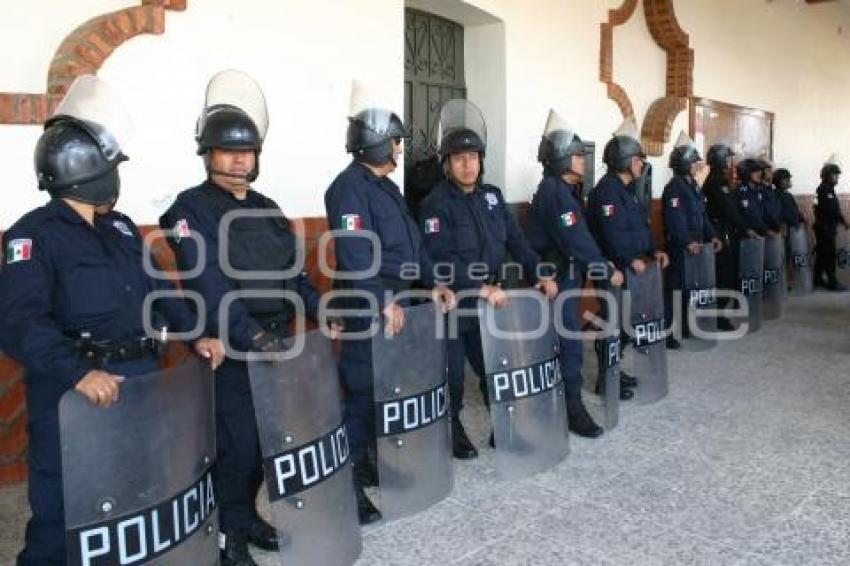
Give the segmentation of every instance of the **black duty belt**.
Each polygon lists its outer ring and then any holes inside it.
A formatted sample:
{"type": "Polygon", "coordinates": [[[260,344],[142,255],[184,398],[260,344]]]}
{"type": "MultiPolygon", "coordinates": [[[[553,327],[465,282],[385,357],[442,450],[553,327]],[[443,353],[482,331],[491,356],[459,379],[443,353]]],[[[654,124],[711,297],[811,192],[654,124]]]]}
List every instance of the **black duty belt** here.
{"type": "Polygon", "coordinates": [[[163,343],[153,338],[145,337],[123,342],[99,341],[94,341],[82,338],[76,343],[76,348],[82,358],[93,362],[97,365],[101,366],[109,362],[123,362],[138,359],[152,355],[157,355],[161,352],[163,343]]]}

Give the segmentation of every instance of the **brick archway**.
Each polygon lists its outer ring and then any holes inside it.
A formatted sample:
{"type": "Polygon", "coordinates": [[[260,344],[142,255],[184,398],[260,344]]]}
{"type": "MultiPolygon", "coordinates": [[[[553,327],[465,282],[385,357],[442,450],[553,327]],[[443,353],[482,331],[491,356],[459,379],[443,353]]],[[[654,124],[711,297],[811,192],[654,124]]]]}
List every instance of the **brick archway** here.
{"type": "MultiPolygon", "coordinates": [[[[664,145],[669,139],[673,122],[680,112],[687,108],[687,100],[693,93],[693,75],[694,53],[689,44],[689,35],[679,26],[672,0],[643,0],[646,23],[651,35],[658,46],[664,50],[667,56],[665,95],[655,100],[648,110],[641,128],[641,141],[648,154],[658,156],[662,154],[664,145]]],[[[606,84],[608,95],[619,107],[624,118],[635,118],[634,110],[626,90],[613,79],[613,29],[631,19],[637,7],[637,0],[624,0],[620,7],[609,10],[608,21],[601,24],[600,57],[600,80],[606,84]]]]}
{"type": "Polygon", "coordinates": [[[142,0],[141,5],[127,8],[95,17],[80,25],[65,38],[56,51],[48,69],[46,93],[0,93],[0,124],[41,124],[49,117],[75,78],[82,74],[95,74],[109,56],[122,44],[140,34],[162,34],[165,30],[165,10],[186,10],[187,0],[142,0]]]}

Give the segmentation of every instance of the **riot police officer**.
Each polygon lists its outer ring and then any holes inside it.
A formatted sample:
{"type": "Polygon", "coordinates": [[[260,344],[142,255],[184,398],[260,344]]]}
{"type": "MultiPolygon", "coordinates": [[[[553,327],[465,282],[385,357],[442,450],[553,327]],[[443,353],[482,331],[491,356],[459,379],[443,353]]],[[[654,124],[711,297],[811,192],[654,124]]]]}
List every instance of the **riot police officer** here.
{"type": "MultiPolygon", "coordinates": [[[[433,288],[433,297],[442,303],[444,310],[453,307],[454,295],[449,289],[435,280],[433,262],[424,247],[420,231],[398,187],[388,176],[396,167],[406,133],[399,117],[375,99],[360,83],[354,83],[345,150],[353,156],[353,161],[334,179],[324,196],[329,228],[344,237],[335,237],[335,254],[338,271],[345,273],[358,272],[364,276],[335,282],[336,288],[367,294],[376,302],[391,334],[400,332],[404,324],[404,308],[410,301],[396,299],[395,294],[409,290],[419,277],[426,287],[433,288]],[[378,274],[369,273],[374,263],[378,263],[378,274]]],[[[373,523],[382,517],[365,493],[364,487],[377,484],[377,470],[368,455],[375,439],[374,408],[374,383],[371,339],[348,339],[343,335],[339,369],[345,394],[344,409],[349,436],[359,517],[361,524],[373,523]]],[[[371,317],[346,317],[345,332],[362,332],[370,327],[371,317]]],[[[345,307],[361,309],[368,305],[351,299],[345,307]]]]}
{"type": "Polygon", "coordinates": [[[836,232],[839,224],[847,228],[848,224],[841,212],[839,200],[836,195],[835,189],[842,171],[836,163],[827,163],[822,168],[820,174],[821,182],[816,191],[815,218],[816,254],[814,280],[815,286],[822,286],[835,291],[847,290],[836,278],[836,232]]]}
{"type": "Polygon", "coordinates": [[[759,159],[758,162],[762,172],[762,179],[758,187],[763,206],[764,215],[764,219],[769,229],[769,233],[771,237],[778,237],[781,235],[782,223],[782,205],[779,198],[779,195],[775,192],[773,182],[773,165],[767,159],[759,159]]]}
{"type": "MultiPolygon", "coordinates": [[[[649,261],[658,261],[663,270],[669,265],[669,258],[667,254],[657,249],[649,224],[648,213],[642,206],[635,191],[635,183],[645,172],[647,166],[644,153],[638,138],[637,128],[632,120],[626,120],[603,148],[603,160],[608,170],[588,195],[588,213],[591,229],[605,256],[621,271],[630,268],[637,274],[644,273],[649,261]]],[[[637,379],[622,372],[621,377],[621,390],[636,387],[637,379]]],[[[622,346],[626,345],[627,337],[623,336],[622,346]]]]}
{"type": "Polygon", "coordinates": [[[734,195],[742,221],[748,237],[764,237],[772,230],[765,220],[764,203],[761,187],[763,168],[757,159],[751,158],[744,158],[736,166],[739,183],[734,195]]]}
{"type": "Polygon", "coordinates": [[[803,216],[790,189],[792,186],[792,176],[787,169],[781,168],[776,170],[773,176],[773,183],[779,197],[781,209],[781,222],[788,228],[793,228],[798,226],[805,221],[803,216]]]}
{"type": "MultiPolygon", "coordinates": [[[[722,241],[722,247],[716,258],[716,264],[718,288],[730,291],[738,289],[738,267],[737,248],[733,245],[737,237],[746,233],[748,229],[740,212],[733,187],[734,159],[735,153],[727,144],[719,143],[711,146],[706,154],[710,171],[702,188],[706,198],[706,210],[716,235],[722,241]]],[[[727,317],[718,317],[718,330],[732,330],[733,326],[727,317]]],[[[723,298],[718,301],[719,306],[724,308],[729,306],[729,298],[723,298]]],[[[750,235],[755,235],[754,230],[750,235]]]]}
{"type": "MultiPolygon", "coordinates": [[[[39,189],[49,192],[50,202],[26,214],[3,235],[5,254],[0,280],[0,348],[24,367],[26,373],[29,438],[29,499],[33,515],[27,525],[25,547],[18,558],[18,565],[66,564],[59,416],[59,401],[67,391],[76,389],[94,404],[105,408],[117,401],[122,380],[159,370],[156,341],[145,334],[143,306],[147,293],[174,288],[165,281],[152,278],[144,271],[142,238],[131,219],[112,210],[118,199],[120,182],[118,165],[126,160],[115,125],[96,121],[109,114],[120,115],[120,105],[105,83],[90,74],[77,78],[53,117],[48,120],[35,148],[35,165],[39,189]]],[[[197,320],[180,297],[154,301],[154,322],[159,317],[177,332],[192,332],[197,320]]],[[[224,356],[219,341],[203,337],[194,343],[194,351],[218,364],[224,356]]]]}
{"type": "MultiPolygon", "coordinates": [[[[682,131],[669,158],[669,165],[675,175],[666,186],[662,194],[664,227],[670,261],[665,288],[665,326],[671,329],[674,307],[674,296],[677,291],[681,293],[684,289],[685,254],[696,255],[700,253],[701,244],[705,242],[714,242],[715,252],[721,250],[722,242],[716,236],[706,211],[705,198],[701,191],[701,187],[710,171],[703,161],[692,140],[682,131]]],[[[681,346],[671,333],[667,338],[667,347],[675,349],[681,346]]],[[[683,335],[687,336],[686,318],[683,322],[683,335]]]]}
{"type": "MultiPolygon", "coordinates": [[[[533,248],[545,259],[557,265],[557,285],[561,292],[573,291],[563,303],[561,316],[565,330],[577,333],[581,330],[580,311],[580,296],[576,292],[583,288],[586,275],[590,269],[595,280],[609,278],[612,285],[621,287],[624,275],[605,259],[590,232],[581,198],[581,186],[585,165],[585,149],[581,138],[571,130],[557,112],[551,109],[538,151],[538,160],[543,166],[543,177],[531,202],[531,219],[528,236],[533,248]]],[[[561,369],[564,380],[570,430],[583,437],[596,438],[604,432],[587,412],[581,397],[583,352],[581,340],[559,336],[561,369]]]]}
{"type": "MultiPolygon", "coordinates": [[[[454,279],[451,286],[454,291],[478,290],[477,295],[498,309],[506,303],[508,297],[502,289],[502,264],[508,250],[519,263],[527,280],[545,289],[550,298],[554,298],[555,284],[551,279],[537,279],[537,268],[540,258],[530,247],[514,217],[510,214],[500,188],[483,182],[483,162],[486,150],[486,128],[483,115],[471,101],[456,99],[447,101],[442,108],[438,134],[438,152],[446,176],[421,203],[420,219],[424,229],[426,246],[435,262],[453,266],[454,279]],[[481,264],[482,270],[470,269],[470,264],[481,264]]],[[[448,336],[447,349],[454,457],[468,460],[478,455],[477,449],[469,439],[460,420],[464,391],[464,360],[468,358],[479,379],[479,384],[485,401],[488,397],[478,317],[464,316],[458,322],[457,336],[448,336]]],[[[474,309],[477,301],[475,296],[466,296],[460,300],[460,307],[474,309]]]]}
{"type": "Polygon", "coordinates": [[[223,565],[254,565],[246,543],[271,551],[279,547],[277,531],[256,512],[256,497],[263,478],[260,445],[247,365],[243,358],[239,360],[232,352],[275,351],[288,332],[297,307],[287,299],[247,297],[232,301],[223,319],[219,317],[220,304],[231,291],[293,290],[302,298],[307,316],[316,321],[320,296],[303,272],[289,279],[254,280],[235,276],[219,263],[221,247],[233,268],[243,271],[285,271],[295,263],[295,240],[289,223],[275,202],[250,187],[259,175],[259,159],[268,124],[262,92],[250,77],[234,70],[216,74],[208,86],[206,106],[199,119],[196,133],[197,153],[203,158],[208,178],[198,186],[183,191],[160,219],[161,228],[170,231],[169,241],[182,272],[201,264],[201,274],[184,280],[185,286],[200,293],[204,298],[210,330],[227,334],[228,357],[216,373],[217,464],[214,478],[220,506],[221,559],[223,565]],[[225,241],[219,240],[219,230],[226,216],[229,220],[225,241]],[[235,84],[244,85],[239,98],[228,88],[235,84]],[[198,240],[202,236],[207,251],[201,258],[198,240]],[[249,216],[256,211],[266,214],[262,217],[249,216]]]}

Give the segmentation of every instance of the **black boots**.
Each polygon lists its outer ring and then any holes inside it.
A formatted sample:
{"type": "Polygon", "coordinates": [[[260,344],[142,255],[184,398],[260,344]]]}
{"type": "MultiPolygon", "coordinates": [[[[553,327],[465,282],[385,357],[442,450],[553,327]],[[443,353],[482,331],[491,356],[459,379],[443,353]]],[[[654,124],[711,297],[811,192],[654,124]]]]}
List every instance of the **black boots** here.
{"type": "Polygon", "coordinates": [[[470,441],[460,420],[459,416],[455,416],[452,421],[452,444],[453,454],[455,458],[464,460],[478,457],[478,452],[474,444],[470,441]]]}
{"type": "Polygon", "coordinates": [[[364,487],[373,487],[378,485],[378,474],[376,466],[369,457],[359,460],[353,460],[353,479],[358,515],[358,520],[361,525],[366,525],[379,521],[382,517],[381,513],[374,505],[364,491],[364,487]]]}
{"type": "Polygon", "coordinates": [[[373,504],[369,498],[365,493],[363,487],[355,485],[355,494],[357,506],[359,525],[367,525],[379,521],[382,517],[381,513],[373,504]]]}
{"type": "Polygon", "coordinates": [[[368,457],[365,459],[353,462],[353,472],[355,484],[365,487],[376,487],[378,484],[378,475],[377,468],[373,461],[368,457]]]}
{"type": "Polygon", "coordinates": [[[597,438],[603,434],[603,429],[596,424],[588,413],[582,401],[580,389],[566,392],[566,402],[569,425],[569,430],[579,436],[587,438],[597,438]]]}
{"type": "Polygon", "coordinates": [[[288,544],[288,538],[280,540],[276,529],[258,515],[246,533],[240,532],[220,533],[223,544],[220,549],[221,566],[257,566],[248,549],[247,542],[265,551],[278,551],[281,544],[288,544]]]}
{"type": "Polygon", "coordinates": [[[244,534],[237,532],[231,533],[223,533],[219,535],[223,540],[223,545],[220,549],[220,566],[257,566],[250,553],[247,546],[247,538],[244,534]]]}
{"type": "Polygon", "coordinates": [[[247,541],[253,545],[265,551],[278,551],[280,546],[276,529],[260,517],[256,517],[247,534],[247,541]]]}

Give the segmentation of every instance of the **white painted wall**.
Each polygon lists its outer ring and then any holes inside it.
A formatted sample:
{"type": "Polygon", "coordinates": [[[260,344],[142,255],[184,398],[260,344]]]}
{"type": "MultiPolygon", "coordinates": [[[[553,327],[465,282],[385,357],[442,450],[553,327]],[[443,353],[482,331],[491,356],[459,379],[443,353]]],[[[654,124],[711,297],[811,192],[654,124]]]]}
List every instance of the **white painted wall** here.
{"type": "MultiPolygon", "coordinates": [[[[200,160],[194,154],[193,130],[207,79],[219,69],[234,67],[250,72],[266,90],[272,120],[257,187],[276,199],[290,216],[323,215],[322,194],[333,177],[348,161],[343,149],[350,81],[358,77],[376,86],[402,110],[404,3],[400,0],[251,0],[190,0],[187,12],[167,12],[165,35],[138,37],[118,48],[99,73],[123,94],[137,124],[137,135],[127,147],[133,160],[123,166],[123,194],[120,207],[141,223],[154,223],[176,192],[197,182],[204,176],[200,160]]],[[[675,0],[679,19],[696,51],[694,94],[776,112],[775,155],[777,163],[791,168],[798,190],[812,190],[825,157],[850,145],[850,12],[840,4],[809,6],[790,0],[675,0]]],[[[471,95],[494,118],[490,141],[502,149],[490,153],[492,180],[500,182],[511,200],[527,199],[537,182],[540,168],[533,157],[550,106],[567,116],[581,136],[597,141],[597,154],[620,121],[619,111],[598,79],[599,25],[619,0],[467,0],[502,23],[476,22],[467,35],[467,72],[471,95]],[[486,54],[504,36],[503,68],[489,69],[486,54]],[[488,83],[501,73],[506,77],[502,94],[490,99],[488,83]]],[[[0,92],[43,92],[49,60],[64,36],[83,21],[109,10],[137,4],[129,0],[34,0],[9,5],[0,26],[0,52],[17,55],[0,59],[0,92]]],[[[641,15],[615,32],[615,75],[629,90],[639,118],[645,114],[648,104],[663,92],[664,54],[652,43],[641,15]]],[[[31,155],[40,127],[4,125],[0,127],[0,170],[4,171],[4,203],[0,211],[0,230],[46,198],[35,189],[31,155]]],[[[666,156],[654,160],[657,195],[666,180],[666,156]]],[[[673,136],[688,123],[684,112],[674,127],[673,136]]],[[[452,0],[431,0],[445,8],[452,0]]]]}

